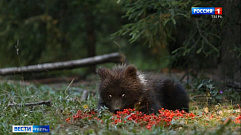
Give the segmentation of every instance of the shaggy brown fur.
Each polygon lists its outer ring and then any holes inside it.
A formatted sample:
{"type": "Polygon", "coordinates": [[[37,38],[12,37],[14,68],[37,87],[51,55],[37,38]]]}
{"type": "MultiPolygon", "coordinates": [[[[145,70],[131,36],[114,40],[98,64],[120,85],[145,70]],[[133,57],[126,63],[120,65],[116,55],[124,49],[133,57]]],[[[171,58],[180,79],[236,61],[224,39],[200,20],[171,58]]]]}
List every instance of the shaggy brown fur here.
{"type": "Polygon", "coordinates": [[[189,107],[188,105],[189,99],[187,94],[184,88],[180,84],[176,83],[172,80],[164,80],[158,77],[149,77],[142,74],[139,74],[134,66],[128,66],[122,65],[124,66],[119,66],[115,67],[111,70],[106,68],[100,68],[97,72],[101,79],[101,82],[99,88],[100,100],[99,98],[98,107],[99,109],[105,105],[111,112],[115,112],[121,110],[129,108],[135,108],[146,113],[157,113],[159,109],[163,108],[173,110],[180,109],[184,109],[187,113],[189,107]]]}

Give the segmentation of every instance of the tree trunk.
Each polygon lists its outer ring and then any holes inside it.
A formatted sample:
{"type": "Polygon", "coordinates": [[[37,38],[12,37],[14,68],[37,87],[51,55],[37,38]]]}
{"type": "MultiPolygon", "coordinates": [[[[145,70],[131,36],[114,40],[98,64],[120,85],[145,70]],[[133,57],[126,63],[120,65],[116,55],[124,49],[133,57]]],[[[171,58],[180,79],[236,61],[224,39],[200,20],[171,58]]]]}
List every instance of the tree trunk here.
{"type": "Polygon", "coordinates": [[[226,26],[225,24],[222,30],[222,38],[221,36],[222,41],[221,56],[219,60],[219,64],[218,68],[219,72],[219,79],[224,82],[229,83],[238,84],[240,88],[241,82],[241,73],[240,69],[241,67],[240,52],[234,52],[232,49],[236,47],[240,47],[241,43],[240,42],[240,24],[241,20],[240,15],[240,7],[236,5],[240,5],[240,0],[232,0],[234,1],[224,0],[226,1],[222,1],[223,13],[223,19],[225,19],[226,26]]]}
{"type": "MultiPolygon", "coordinates": [[[[87,31],[86,29],[87,37],[87,42],[88,48],[87,46],[88,52],[88,57],[92,57],[96,55],[96,51],[95,44],[96,43],[95,32],[94,19],[93,15],[88,15],[90,16],[87,16],[86,20],[86,24],[87,28],[86,26],[87,31]]],[[[93,65],[89,67],[89,69],[91,73],[95,73],[96,69],[96,65],[93,65]]]]}

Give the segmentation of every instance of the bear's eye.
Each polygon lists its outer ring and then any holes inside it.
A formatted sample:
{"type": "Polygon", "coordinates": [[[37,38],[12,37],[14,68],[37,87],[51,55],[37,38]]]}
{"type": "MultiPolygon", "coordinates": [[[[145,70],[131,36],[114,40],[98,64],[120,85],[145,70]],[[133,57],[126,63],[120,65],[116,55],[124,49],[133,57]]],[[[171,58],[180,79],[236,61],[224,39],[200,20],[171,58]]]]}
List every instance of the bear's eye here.
{"type": "Polygon", "coordinates": [[[122,94],[123,99],[125,96],[125,94],[122,94]]]}
{"type": "Polygon", "coordinates": [[[112,95],[109,95],[109,98],[112,98],[112,95]]]}

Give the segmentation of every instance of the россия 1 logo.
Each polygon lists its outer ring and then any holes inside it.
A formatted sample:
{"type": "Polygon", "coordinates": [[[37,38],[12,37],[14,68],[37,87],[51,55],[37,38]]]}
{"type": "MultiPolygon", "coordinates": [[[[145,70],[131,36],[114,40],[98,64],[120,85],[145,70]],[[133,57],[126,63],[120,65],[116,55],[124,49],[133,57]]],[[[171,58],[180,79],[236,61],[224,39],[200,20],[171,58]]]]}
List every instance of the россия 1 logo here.
{"type": "Polygon", "coordinates": [[[222,18],[221,14],[222,16],[222,7],[192,7],[192,15],[212,15],[212,18],[222,18]]]}
{"type": "Polygon", "coordinates": [[[45,132],[46,133],[50,132],[50,130],[49,125],[13,125],[12,130],[12,132],[25,133],[29,132],[30,133],[41,133],[45,132]]]}

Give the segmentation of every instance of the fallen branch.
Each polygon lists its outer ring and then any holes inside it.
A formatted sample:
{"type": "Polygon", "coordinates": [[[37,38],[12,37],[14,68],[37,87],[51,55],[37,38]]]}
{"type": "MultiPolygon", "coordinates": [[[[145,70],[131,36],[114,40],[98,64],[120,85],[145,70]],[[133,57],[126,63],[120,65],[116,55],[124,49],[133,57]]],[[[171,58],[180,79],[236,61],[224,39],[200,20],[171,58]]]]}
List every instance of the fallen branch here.
{"type": "Polygon", "coordinates": [[[42,64],[34,65],[19,67],[4,68],[0,69],[0,75],[5,75],[18,74],[27,73],[40,72],[44,72],[54,70],[71,69],[81,67],[89,66],[98,64],[103,63],[111,62],[118,63],[123,63],[125,59],[124,55],[123,55],[119,53],[110,53],[112,54],[108,54],[92,57],[76,60],[61,62],[48,63],[42,64]]]}
{"type": "Polygon", "coordinates": [[[19,107],[26,106],[33,106],[45,104],[45,105],[50,106],[51,105],[51,101],[49,99],[48,101],[44,101],[33,103],[19,104],[8,104],[8,107],[19,106],[19,107]]]}

